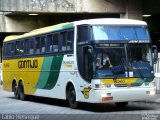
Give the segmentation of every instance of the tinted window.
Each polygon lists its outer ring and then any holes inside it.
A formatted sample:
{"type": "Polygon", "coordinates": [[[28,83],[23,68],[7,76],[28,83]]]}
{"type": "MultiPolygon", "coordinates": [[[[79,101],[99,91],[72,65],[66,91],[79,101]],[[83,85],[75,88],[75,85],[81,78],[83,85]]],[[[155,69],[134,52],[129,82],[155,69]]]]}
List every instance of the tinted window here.
{"type": "Polygon", "coordinates": [[[35,38],[35,54],[40,54],[41,47],[40,44],[40,37],[36,37],[38,38],[35,38]]]}
{"type": "Polygon", "coordinates": [[[29,39],[25,39],[24,44],[25,44],[24,47],[24,52],[25,54],[29,54],[29,39]]]}
{"type": "Polygon", "coordinates": [[[46,49],[45,42],[46,44],[46,37],[41,37],[41,53],[45,53],[46,49]]]}
{"type": "Polygon", "coordinates": [[[67,32],[62,32],[60,35],[61,47],[61,51],[66,51],[67,48],[66,47],[67,36],[67,32]]]}
{"type": "Polygon", "coordinates": [[[24,42],[22,41],[16,41],[16,55],[23,55],[24,51],[23,49],[24,47],[24,42]]]}
{"type": "Polygon", "coordinates": [[[67,42],[66,40],[67,44],[66,42],[67,46],[67,50],[73,50],[74,36],[74,32],[72,31],[68,31],[67,38],[67,42]]]}
{"type": "Polygon", "coordinates": [[[47,37],[46,46],[47,47],[46,51],[48,52],[52,52],[53,50],[52,37],[52,35],[48,35],[47,37]]]}
{"type": "Polygon", "coordinates": [[[6,57],[6,53],[7,49],[6,44],[3,44],[3,57],[5,58],[6,57]]]}
{"type": "Polygon", "coordinates": [[[15,48],[14,43],[9,43],[8,42],[7,47],[6,55],[9,57],[14,55],[15,48]]]}
{"type": "Polygon", "coordinates": [[[53,34],[53,45],[52,43],[53,47],[53,52],[58,52],[58,40],[59,42],[58,34],[53,34]]]}
{"type": "Polygon", "coordinates": [[[35,43],[34,45],[34,39],[30,39],[29,46],[29,54],[33,54],[34,52],[34,47],[35,43]]]}
{"type": "Polygon", "coordinates": [[[78,42],[86,41],[90,39],[90,38],[89,35],[90,37],[89,31],[89,27],[87,26],[78,26],[78,42]]]}
{"type": "Polygon", "coordinates": [[[93,26],[92,29],[93,32],[92,37],[94,40],[148,40],[150,39],[147,28],[144,26],[112,26],[104,25],[106,26],[102,25],[96,25],[98,26],[93,26]]]}

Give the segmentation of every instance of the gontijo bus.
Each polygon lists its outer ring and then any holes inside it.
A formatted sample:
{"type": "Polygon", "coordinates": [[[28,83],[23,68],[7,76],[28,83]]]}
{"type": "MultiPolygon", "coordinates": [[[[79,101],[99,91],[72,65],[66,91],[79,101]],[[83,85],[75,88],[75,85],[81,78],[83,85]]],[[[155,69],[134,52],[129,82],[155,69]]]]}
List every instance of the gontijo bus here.
{"type": "Polygon", "coordinates": [[[126,19],[118,19],[105,18],[101,19],[92,19],[60,24],[35,30],[22,35],[6,37],[3,44],[3,86],[4,90],[14,92],[15,97],[18,99],[24,100],[27,95],[41,96],[68,100],[69,104],[71,108],[77,108],[78,102],[97,103],[103,103],[114,102],[119,107],[125,107],[129,101],[144,101],[153,99],[155,92],[153,62],[151,40],[147,28],[147,24],[142,21],[126,19]],[[107,54],[113,67],[108,67],[104,60],[103,54],[107,54]],[[102,53],[101,62],[104,67],[100,68],[97,67],[97,55],[102,53]]]}

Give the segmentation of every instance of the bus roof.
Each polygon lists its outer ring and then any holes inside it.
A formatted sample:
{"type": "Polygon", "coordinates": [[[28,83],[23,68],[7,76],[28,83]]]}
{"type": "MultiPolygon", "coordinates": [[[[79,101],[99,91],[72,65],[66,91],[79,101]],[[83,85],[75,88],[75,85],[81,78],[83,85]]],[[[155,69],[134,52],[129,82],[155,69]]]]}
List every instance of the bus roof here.
{"type": "Polygon", "coordinates": [[[51,32],[54,31],[56,31],[69,28],[73,27],[73,23],[66,22],[68,23],[63,23],[51,26],[38,29],[33,30],[30,32],[20,35],[14,35],[8,36],[4,39],[4,43],[5,42],[18,39],[29,37],[36,35],[38,35],[51,32]]]}
{"type": "Polygon", "coordinates": [[[101,18],[99,19],[91,19],[87,20],[75,21],[74,24],[77,25],[85,24],[96,25],[103,25],[101,24],[105,25],[103,24],[110,25],[147,25],[147,23],[143,21],[130,19],[126,19],[114,18],[101,18]]]}
{"type": "Polygon", "coordinates": [[[90,25],[103,25],[101,24],[106,25],[104,24],[109,25],[147,25],[146,22],[138,20],[127,19],[113,18],[101,18],[97,19],[93,19],[83,20],[72,22],[63,23],[51,26],[38,29],[32,31],[24,34],[22,35],[14,35],[6,37],[4,41],[5,42],[18,39],[23,38],[30,37],[36,35],[47,33],[54,31],[56,31],[64,29],[73,27],[75,25],[89,24],[90,25]]]}

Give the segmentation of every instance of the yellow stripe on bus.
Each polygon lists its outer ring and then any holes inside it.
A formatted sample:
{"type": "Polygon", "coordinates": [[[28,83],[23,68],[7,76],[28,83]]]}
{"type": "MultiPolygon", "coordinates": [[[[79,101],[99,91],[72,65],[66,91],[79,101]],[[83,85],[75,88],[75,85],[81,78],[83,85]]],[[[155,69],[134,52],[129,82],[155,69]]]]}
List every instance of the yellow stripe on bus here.
{"type": "Polygon", "coordinates": [[[18,84],[19,80],[22,80],[23,84],[24,84],[25,94],[33,95],[36,91],[36,90],[35,86],[37,85],[41,71],[43,61],[44,57],[36,57],[32,58],[19,59],[9,60],[3,60],[3,78],[5,81],[4,85],[4,89],[9,89],[10,92],[12,88],[12,82],[14,78],[18,84]],[[36,64],[32,62],[37,60],[38,64],[35,69],[33,65],[34,64],[36,64]],[[34,68],[30,68],[31,65],[34,68]]]}
{"type": "Polygon", "coordinates": [[[112,79],[101,79],[102,84],[128,84],[135,83],[137,79],[135,78],[122,78],[118,79],[114,79],[116,80],[112,79]]]}

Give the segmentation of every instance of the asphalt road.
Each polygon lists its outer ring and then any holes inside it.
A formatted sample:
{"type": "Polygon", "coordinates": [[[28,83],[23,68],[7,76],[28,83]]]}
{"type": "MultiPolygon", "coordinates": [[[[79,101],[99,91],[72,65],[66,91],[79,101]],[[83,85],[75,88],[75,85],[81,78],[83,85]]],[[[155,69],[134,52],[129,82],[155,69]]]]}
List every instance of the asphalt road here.
{"type": "MultiPolygon", "coordinates": [[[[92,120],[96,119],[105,120],[111,119],[115,119],[120,120],[118,119],[127,120],[152,120],[160,120],[160,103],[136,102],[130,102],[126,108],[124,109],[119,109],[113,104],[93,104],[81,103],[79,108],[77,109],[73,109],[69,108],[67,103],[66,101],[48,98],[38,97],[34,97],[32,96],[28,97],[26,101],[21,101],[14,98],[13,93],[12,93],[4,91],[0,85],[0,119],[10,120],[17,119],[24,119],[31,120],[31,116],[27,118],[25,115],[38,115],[37,119],[58,119],[66,119],[64,120],[70,119],[77,120],[75,119],[85,120],[92,119],[92,120]],[[16,115],[22,115],[17,117],[16,115]]],[[[33,116],[32,117],[33,120],[33,116]]]]}

